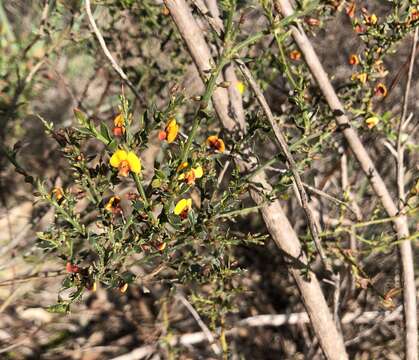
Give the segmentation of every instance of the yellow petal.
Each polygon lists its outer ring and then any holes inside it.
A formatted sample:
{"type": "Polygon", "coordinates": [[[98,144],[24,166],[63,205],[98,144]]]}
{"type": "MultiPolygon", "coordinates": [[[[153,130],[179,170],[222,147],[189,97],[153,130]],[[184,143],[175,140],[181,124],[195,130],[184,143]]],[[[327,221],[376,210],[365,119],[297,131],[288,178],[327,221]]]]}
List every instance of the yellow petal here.
{"type": "Polygon", "coordinates": [[[127,156],[128,156],[127,152],[123,150],[117,150],[112,156],[110,160],[110,165],[113,167],[118,168],[121,162],[125,160],[127,160],[127,156]]]}
{"type": "Polygon", "coordinates": [[[378,123],[379,122],[379,118],[375,116],[374,116],[372,117],[371,117],[365,120],[366,123],[368,128],[371,129],[375,127],[378,123]]]}
{"type": "Polygon", "coordinates": [[[141,171],[141,161],[134,152],[129,152],[127,155],[127,160],[129,164],[130,170],[131,171],[135,173],[140,173],[141,171]]]}
{"type": "Polygon", "coordinates": [[[200,166],[198,166],[195,168],[193,170],[196,178],[201,178],[203,175],[203,170],[202,166],[198,165],[200,166]]]}
{"type": "Polygon", "coordinates": [[[114,126],[117,127],[123,127],[124,125],[124,119],[123,114],[120,114],[116,116],[114,120],[114,126]]]}
{"type": "Polygon", "coordinates": [[[168,143],[172,143],[176,138],[179,130],[179,127],[175,119],[171,119],[168,124],[166,128],[167,136],[167,141],[168,143]]]}
{"type": "Polygon", "coordinates": [[[183,199],[179,200],[175,207],[173,212],[174,212],[175,215],[179,215],[186,209],[190,209],[192,204],[192,200],[190,199],[183,199]]]}
{"type": "Polygon", "coordinates": [[[178,180],[182,180],[185,179],[185,174],[183,173],[178,176],[178,180]]]}
{"type": "Polygon", "coordinates": [[[236,84],[236,88],[239,92],[242,95],[244,92],[246,88],[246,87],[244,83],[240,81],[239,80],[236,84]]]}

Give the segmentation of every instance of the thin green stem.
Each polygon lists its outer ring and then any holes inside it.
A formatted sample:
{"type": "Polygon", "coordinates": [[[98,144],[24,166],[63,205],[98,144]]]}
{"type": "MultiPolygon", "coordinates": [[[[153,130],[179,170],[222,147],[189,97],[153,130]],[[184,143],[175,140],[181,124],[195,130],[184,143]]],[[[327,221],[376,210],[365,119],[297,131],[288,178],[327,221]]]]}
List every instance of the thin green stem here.
{"type": "Polygon", "coordinates": [[[151,220],[154,226],[155,223],[156,225],[156,220],[154,215],[152,211],[151,210],[150,204],[148,200],[138,174],[136,173],[131,172],[131,174],[135,182],[136,186],[137,189],[142,199],[144,206],[145,209],[148,216],[151,220]]]}

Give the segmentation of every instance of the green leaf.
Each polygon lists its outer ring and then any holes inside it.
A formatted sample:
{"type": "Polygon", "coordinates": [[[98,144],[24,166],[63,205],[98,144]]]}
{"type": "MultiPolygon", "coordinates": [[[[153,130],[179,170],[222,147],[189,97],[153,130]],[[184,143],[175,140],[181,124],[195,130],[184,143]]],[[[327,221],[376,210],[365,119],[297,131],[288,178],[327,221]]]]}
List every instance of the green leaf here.
{"type": "Polygon", "coordinates": [[[76,118],[81,125],[86,125],[87,121],[87,117],[86,116],[82,111],[76,108],[73,111],[76,118]]]}
{"type": "Polygon", "coordinates": [[[108,143],[112,141],[108,127],[102,122],[100,125],[100,134],[106,139],[108,143]]]}

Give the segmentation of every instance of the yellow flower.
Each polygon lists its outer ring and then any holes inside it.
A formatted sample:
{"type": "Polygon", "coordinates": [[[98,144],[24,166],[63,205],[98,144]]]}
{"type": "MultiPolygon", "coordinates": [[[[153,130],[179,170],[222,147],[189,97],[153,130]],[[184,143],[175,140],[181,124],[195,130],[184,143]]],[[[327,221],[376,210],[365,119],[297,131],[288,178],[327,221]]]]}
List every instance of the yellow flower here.
{"type": "Polygon", "coordinates": [[[245,91],[246,87],[244,83],[242,81],[238,81],[236,84],[236,88],[242,96],[245,91]]]}
{"type": "Polygon", "coordinates": [[[167,140],[168,143],[172,143],[176,138],[178,134],[179,130],[179,126],[177,123],[175,118],[170,118],[166,126],[164,131],[160,131],[159,133],[159,137],[160,141],[167,140]]]}
{"type": "Polygon", "coordinates": [[[375,127],[379,122],[379,118],[375,116],[372,116],[365,120],[365,124],[366,123],[368,128],[371,129],[375,127]]]}
{"type": "Polygon", "coordinates": [[[106,210],[113,213],[113,214],[117,214],[122,213],[122,209],[120,205],[120,197],[118,196],[112,196],[109,200],[105,206],[105,210],[106,210]]]}
{"type": "Polygon", "coordinates": [[[134,152],[127,152],[124,150],[117,150],[110,159],[110,165],[113,167],[118,168],[120,176],[124,176],[124,177],[128,176],[129,172],[137,173],[141,173],[141,161],[134,152]]]}
{"type": "Polygon", "coordinates": [[[128,287],[128,283],[123,283],[120,287],[119,285],[119,290],[121,293],[125,293],[127,291],[128,287]]]}
{"type": "Polygon", "coordinates": [[[349,59],[349,64],[351,65],[355,65],[359,64],[359,59],[357,55],[353,54],[352,54],[349,59]]]}
{"type": "Polygon", "coordinates": [[[222,139],[215,135],[214,135],[207,137],[207,145],[213,149],[218,151],[222,153],[225,151],[225,145],[222,139]]]}
{"type": "Polygon", "coordinates": [[[200,178],[203,176],[203,170],[202,166],[199,165],[195,168],[193,168],[186,172],[179,175],[178,180],[185,180],[185,182],[189,185],[194,184],[195,180],[195,179],[200,178]]]}
{"type": "Polygon", "coordinates": [[[173,211],[175,215],[177,215],[184,219],[187,217],[189,211],[191,210],[192,206],[192,201],[189,197],[189,199],[182,199],[178,201],[173,211]]]}
{"type": "Polygon", "coordinates": [[[366,24],[369,25],[375,25],[378,21],[378,19],[376,15],[374,14],[370,14],[372,15],[364,15],[366,24]]]}
{"type": "Polygon", "coordinates": [[[387,95],[387,90],[386,86],[382,83],[378,83],[374,91],[376,95],[384,97],[387,95]]]}
{"type": "Polygon", "coordinates": [[[54,195],[58,203],[59,202],[64,198],[64,196],[63,189],[59,187],[54,187],[56,188],[53,188],[52,192],[54,195]]]}
{"type": "Polygon", "coordinates": [[[189,164],[187,163],[189,162],[184,161],[186,162],[183,162],[178,166],[177,171],[183,170],[183,169],[187,168],[189,164]]]}
{"type": "Polygon", "coordinates": [[[116,136],[122,136],[125,132],[125,124],[123,114],[120,114],[115,117],[114,122],[113,134],[116,136]]]}
{"type": "Polygon", "coordinates": [[[356,80],[358,80],[363,84],[365,84],[367,80],[368,76],[368,74],[366,73],[361,73],[359,74],[353,74],[352,76],[352,80],[358,79],[356,80]]]}

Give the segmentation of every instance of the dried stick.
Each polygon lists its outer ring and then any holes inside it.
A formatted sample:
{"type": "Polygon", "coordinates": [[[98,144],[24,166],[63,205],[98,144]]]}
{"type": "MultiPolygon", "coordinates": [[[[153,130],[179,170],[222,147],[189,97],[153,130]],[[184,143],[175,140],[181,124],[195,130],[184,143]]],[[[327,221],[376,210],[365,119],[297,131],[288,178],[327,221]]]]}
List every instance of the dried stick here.
{"type": "Polygon", "coordinates": [[[297,167],[284,136],[276,121],[266,100],[261,90],[246,65],[241,60],[236,60],[240,70],[252,89],[270,124],[273,130],[278,143],[281,150],[287,160],[289,169],[291,170],[301,201],[302,206],[308,221],[309,229],[322,262],[324,266],[327,270],[332,271],[330,264],[329,265],[318,234],[319,230],[316,225],[312,211],[308,203],[308,197],[306,192],[297,167]]]}
{"type": "Polygon", "coordinates": [[[396,147],[397,155],[397,182],[398,190],[399,206],[399,210],[402,210],[405,204],[404,176],[404,146],[402,143],[402,131],[404,127],[406,120],[408,108],[410,90],[415,60],[416,47],[418,38],[418,28],[416,28],[413,39],[413,41],[407,80],[403,102],[402,114],[399,122],[398,129],[397,143],[396,147]]]}
{"type": "Polygon", "coordinates": [[[94,18],[92,14],[90,0],[85,0],[85,8],[88,18],[90,24],[101,47],[104,54],[109,61],[111,65],[120,77],[127,85],[138,99],[143,99],[125,73],[115,60],[112,55],[108,49],[103,37],[95,22],[94,18]]]}
{"type": "MultiPolygon", "coordinates": [[[[401,240],[399,247],[401,255],[403,271],[403,289],[405,322],[406,358],[409,360],[418,360],[418,336],[416,306],[416,295],[413,257],[411,243],[407,240],[403,240],[409,237],[409,229],[406,215],[399,213],[398,208],[392,198],[383,180],[376,169],[374,164],[358,136],[356,131],[350,126],[349,118],[345,115],[343,107],[325,71],[318,58],[310,41],[300,25],[291,26],[292,35],[296,43],[300,49],[311,72],[330,107],[336,113],[336,120],[344,135],[352,151],[364,172],[368,178],[374,191],[380,200],[385,210],[390,217],[395,217],[393,222],[397,233],[398,239],[401,240]]],[[[291,16],[294,12],[292,6],[288,0],[276,0],[284,16],[291,16]]]]}
{"type": "MultiPolygon", "coordinates": [[[[314,275],[309,281],[302,275],[300,270],[290,266],[289,270],[296,282],[301,294],[302,299],[314,330],[327,359],[347,359],[346,351],[341,336],[337,330],[318,281],[314,275]]],[[[204,37],[184,0],[163,0],[169,11],[197,67],[202,79],[206,78],[206,70],[209,70],[212,60],[209,48],[204,37]]],[[[277,246],[286,254],[299,259],[303,262],[306,260],[297,235],[293,229],[281,206],[280,202],[276,200],[266,205],[264,196],[258,190],[251,190],[251,196],[257,205],[264,204],[261,208],[261,212],[266,225],[277,246]]],[[[227,131],[234,132],[240,124],[228,116],[228,100],[217,94],[217,91],[225,89],[218,88],[214,93],[212,99],[217,114],[227,131]]],[[[269,192],[271,188],[266,179],[264,171],[254,176],[255,182],[262,184],[265,192],[269,192]]],[[[248,162],[238,160],[238,165],[243,169],[248,170],[248,162]]]]}
{"type": "MultiPolygon", "coordinates": [[[[279,327],[287,325],[292,325],[309,323],[310,319],[306,313],[293,313],[289,314],[281,314],[273,315],[269,314],[252,316],[241,320],[232,328],[225,333],[229,336],[233,336],[239,333],[240,329],[244,328],[263,327],[267,326],[272,327],[279,327]]],[[[386,312],[373,311],[361,313],[347,313],[342,319],[342,324],[368,324],[375,323],[374,330],[384,322],[393,322],[401,319],[400,313],[402,308],[398,308],[393,311],[384,311],[386,312]]],[[[202,332],[189,333],[174,337],[171,341],[171,346],[180,345],[187,346],[201,343],[207,340],[206,333],[202,332]]],[[[159,350],[157,345],[146,345],[137,348],[126,354],[114,358],[111,360],[138,360],[146,357],[159,350]]],[[[370,331],[359,334],[356,338],[348,341],[348,345],[357,342],[362,338],[372,333],[370,331]]]]}
{"type": "Polygon", "coordinates": [[[210,344],[211,348],[216,355],[217,355],[221,354],[221,350],[219,346],[215,343],[215,341],[214,337],[211,332],[201,318],[197,312],[194,308],[184,296],[180,294],[176,296],[188,310],[196,321],[205,335],[207,339],[210,344]]]}

